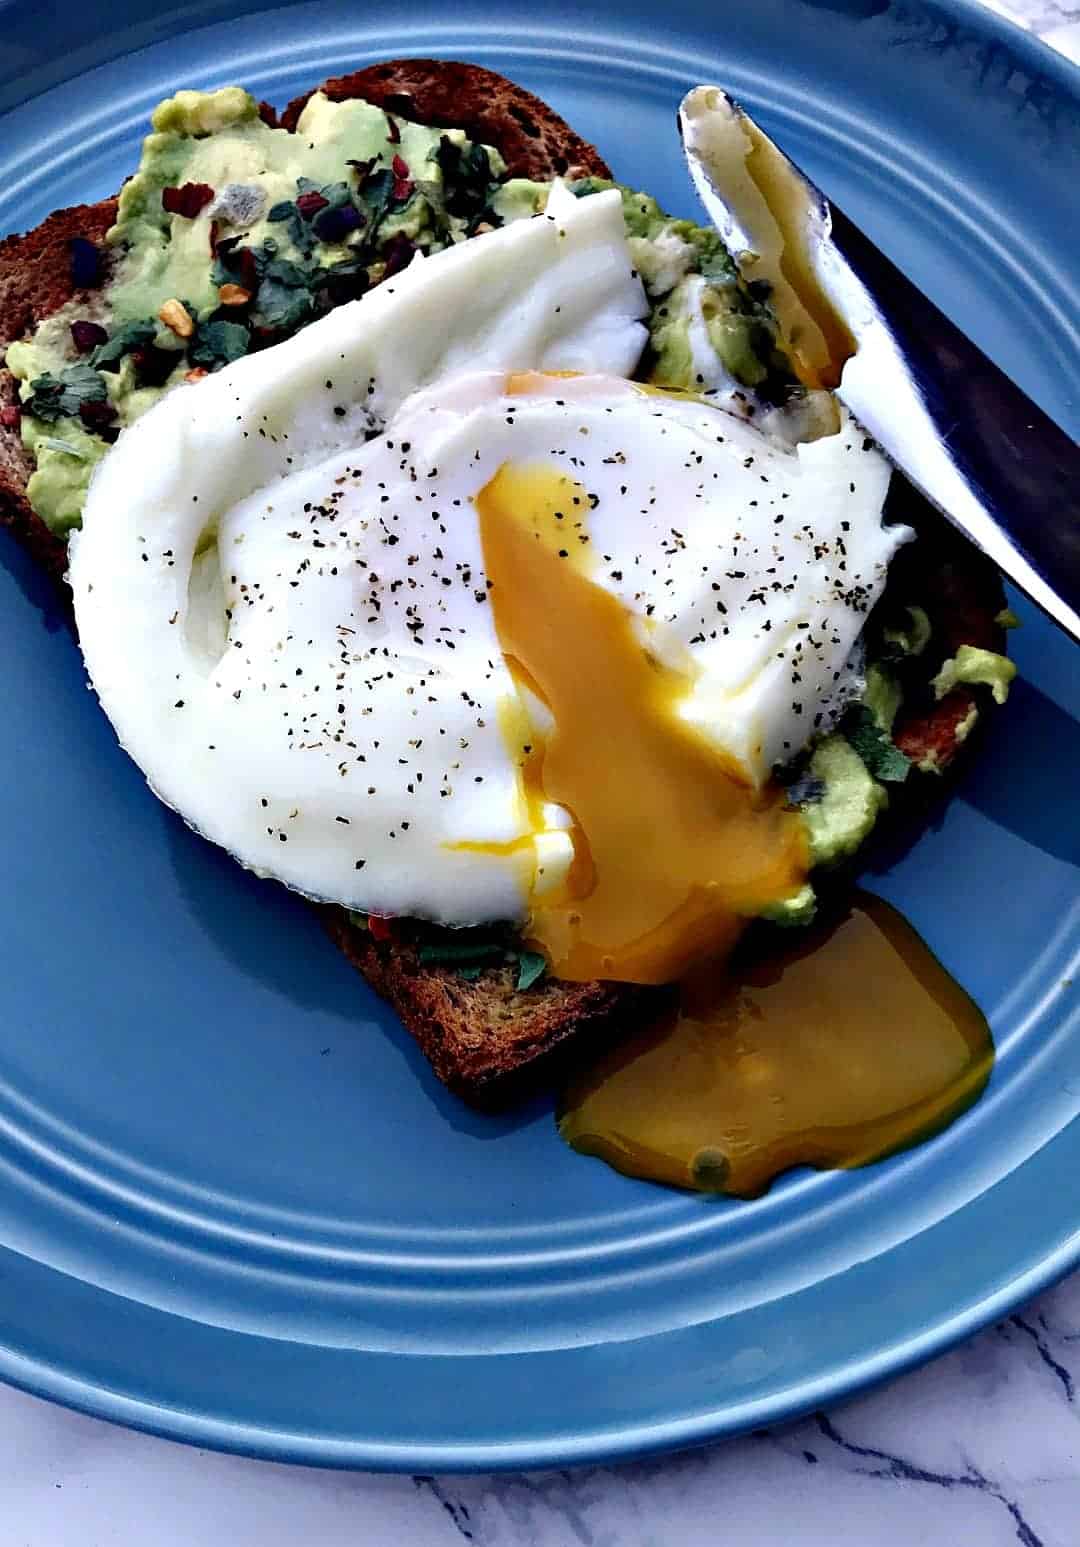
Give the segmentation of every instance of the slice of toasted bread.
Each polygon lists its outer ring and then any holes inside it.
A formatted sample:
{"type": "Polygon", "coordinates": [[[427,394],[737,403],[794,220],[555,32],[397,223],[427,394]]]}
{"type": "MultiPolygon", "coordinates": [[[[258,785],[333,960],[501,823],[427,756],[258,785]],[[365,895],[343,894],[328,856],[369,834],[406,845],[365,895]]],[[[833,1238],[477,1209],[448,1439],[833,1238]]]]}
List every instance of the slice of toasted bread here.
{"type": "MultiPolygon", "coordinates": [[[[387,999],[417,1040],[440,1078],[465,1101],[492,1106],[525,1093],[550,1073],[569,1046],[629,1031],[657,1012],[663,992],[614,983],[574,984],[548,980],[517,993],[511,968],[490,969],[468,983],[449,967],[422,963],[412,943],[376,939],[337,908],[322,909],[329,934],[377,992],[387,999]]],[[[412,121],[461,128],[474,140],[497,146],[513,175],[546,180],[560,174],[610,176],[601,155],[539,99],[499,75],[477,66],[424,59],[386,62],[327,82],[321,89],[334,100],[361,98],[412,121]]],[[[115,199],[57,212],[30,233],[0,241],[0,346],[24,336],[73,295],[68,243],[81,235],[99,244],[115,218],[115,199]]],[[[32,465],[22,447],[17,427],[0,425],[0,518],[59,579],[65,571],[66,548],[34,514],[24,493],[32,465]]],[[[942,615],[952,617],[950,638],[994,647],[992,614],[1001,606],[1000,586],[968,547],[951,569],[950,589],[940,591],[942,615]]],[[[971,705],[965,689],[940,704],[910,713],[902,730],[910,753],[933,744],[942,767],[956,750],[955,729],[971,705]]],[[[283,128],[294,129],[308,95],[292,101],[279,118],[283,128]]],[[[0,370],[0,406],[17,402],[16,383],[0,370]]],[[[264,119],[275,122],[273,111],[263,106],[264,119]]]]}
{"type": "MultiPolygon", "coordinates": [[[[490,1105],[525,1090],[573,1036],[598,1036],[638,1024],[656,996],[625,985],[545,982],[518,995],[509,969],[486,972],[471,985],[445,967],[421,965],[412,946],[376,941],[365,931],[356,929],[339,908],[322,909],[328,931],[375,989],[393,1005],[446,1084],[470,1102],[490,1105]]],[[[427,60],[388,62],[327,83],[322,89],[333,99],[362,98],[413,120],[464,129],[473,139],[498,147],[512,175],[547,180],[571,170],[580,175],[609,176],[603,159],[543,102],[499,75],[476,66],[427,60]]],[[[73,296],[69,242],[79,236],[100,244],[116,215],[116,200],[58,211],[30,233],[0,241],[0,344],[19,339],[73,296]]],[[[66,568],[66,547],[34,513],[24,493],[33,464],[21,445],[18,428],[0,425],[0,519],[58,579],[66,568]]],[[[0,371],[0,405],[17,403],[16,381],[0,371]]],[[[279,120],[284,128],[294,129],[306,96],[291,103],[279,120]]],[[[263,118],[274,123],[274,114],[263,106],[263,118]]]]}
{"type": "Polygon", "coordinates": [[[666,991],[610,982],[568,983],[546,977],[525,992],[515,990],[516,968],[499,966],[485,971],[474,981],[466,981],[450,967],[420,963],[414,943],[377,940],[366,928],[353,926],[344,910],[327,907],[325,917],[327,931],[362,975],[391,1005],[418,1042],[440,1079],[454,1092],[475,1106],[494,1107],[535,1090],[545,1078],[552,1077],[570,1045],[597,1047],[648,1022],[663,1005],[666,991]]]}

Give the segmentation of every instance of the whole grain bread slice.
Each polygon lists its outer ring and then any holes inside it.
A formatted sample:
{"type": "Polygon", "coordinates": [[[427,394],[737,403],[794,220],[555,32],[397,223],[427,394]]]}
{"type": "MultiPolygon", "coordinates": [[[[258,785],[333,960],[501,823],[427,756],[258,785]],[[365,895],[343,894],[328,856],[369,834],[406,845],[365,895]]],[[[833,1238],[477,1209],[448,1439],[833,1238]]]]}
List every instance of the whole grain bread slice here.
{"type": "Polygon", "coordinates": [[[556,1075],[564,1060],[585,1046],[596,1049],[654,1019],[668,998],[667,990],[623,984],[594,982],[573,984],[546,977],[523,993],[515,988],[516,967],[492,967],[468,982],[450,967],[421,963],[415,942],[377,939],[369,930],[354,926],[343,909],[324,909],[326,929],[354,966],[392,1007],[418,1042],[439,1078],[455,1093],[474,1106],[493,1109],[530,1094],[556,1075]]]}
{"type": "MultiPolygon", "coordinates": [[[[596,1038],[639,1024],[656,997],[647,991],[620,984],[571,984],[547,980],[525,992],[515,993],[510,969],[489,970],[468,984],[449,968],[420,963],[415,944],[380,941],[352,924],[342,909],[321,908],[328,932],[371,985],[392,1004],[445,1083],[465,1099],[487,1106],[527,1090],[571,1039],[596,1038]]],[[[472,139],[498,147],[512,175],[547,180],[571,170],[579,175],[610,176],[604,159],[543,102],[503,77],[476,66],[428,60],[389,61],[326,83],[322,89],[334,100],[361,98],[414,121],[464,129],[472,139]]],[[[77,293],[93,308],[94,294],[76,291],[71,278],[70,242],[79,236],[100,245],[116,217],[116,199],[57,211],[32,231],[0,241],[0,346],[24,337],[77,293]]],[[[29,505],[25,490],[33,465],[21,443],[18,426],[0,423],[0,520],[59,581],[66,569],[66,545],[53,535],[29,505]]],[[[0,407],[18,402],[15,379],[5,370],[0,373],[0,407]]],[[[293,101],[279,119],[282,127],[294,129],[306,96],[293,101]]],[[[272,124],[279,121],[264,104],[261,115],[272,124]]]]}
{"type": "MultiPolygon", "coordinates": [[[[518,993],[512,968],[497,966],[466,982],[452,968],[421,961],[415,938],[381,938],[354,924],[340,908],[323,907],[327,931],[374,989],[393,1006],[445,1084],[473,1105],[494,1106],[526,1093],[547,1078],[568,1050],[630,1031],[658,1013],[664,992],[615,983],[570,984],[548,978],[518,993]]],[[[334,100],[363,99],[410,121],[462,128],[473,140],[497,146],[512,175],[548,180],[559,174],[611,176],[602,157],[541,100],[499,75],[475,65],[410,58],[381,64],[326,82],[321,89],[334,100]]],[[[56,212],[31,232],[0,241],[0,346],[22,337],[74,295],[68,244],[78,236],[100,245],[117,212],[115,198],[56,212]]],[[[946,534],[948,565],[923,564],[936,588],[929,606],[953,640],[1000,648],[1000,632],[992,617],[1001,604],[1000,579],[965,545],[957,549],[946,534]]],[[[21,444],[17,426],[0,423],[0,519],[59,580],[66,568],[66,549],[31,509],[24,490],[33,467],[21,444]]],[[[956,726],[966,718],[971,696],[963,688],[939,705],[925,705],[908,713],[901,731],[911,756],[932,747],[942,768],[957,750],[956,726]]],[[[265,121],[293,130],[310,93],[292,101],[279,118],[264,104],[261,110],[265,121]]],[[[0,371],[0,408],[17,403],[16,385],[9,373],[0,371]]],[[[943,525],[930,519],[923,529],[932,542],[943,525]]]]}

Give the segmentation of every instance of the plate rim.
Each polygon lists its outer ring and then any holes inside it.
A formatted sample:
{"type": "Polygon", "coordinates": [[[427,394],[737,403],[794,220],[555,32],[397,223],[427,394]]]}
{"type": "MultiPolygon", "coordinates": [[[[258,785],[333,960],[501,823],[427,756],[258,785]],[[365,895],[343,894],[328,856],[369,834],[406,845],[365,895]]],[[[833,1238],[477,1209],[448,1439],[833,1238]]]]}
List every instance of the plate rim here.
{"type": "MultiPolygon", "coordinates": [[[[361,1469],[392,1473],[452,1473],[500,1472],[617,1462],[703,1445],[756,1427],[794,1420],[817,1408],[874,1388],[939,1355],[1052,1286],[1080,1264],[1080,1223],[1069,1237],[987,1293],[912,1335],[883,1345],[792,1388],[781,1386],[765,1397],[717,1406],[691,1415],[610,1428],[577,1426],[575,1431],[546,1439],[403,1445],[292,1432],[280,1425],[265,1428],[122,1393],[64,1370],[58,1364],[20,1352],[0,1340],[0,1381],[75,1411],[171,1440],[254,1458],[337,1469],[361,1469]]],[[[927,7],[997,41],[1080,107],[1080,71],[1048,45],[977,0],[928,0],[927,7]]],[[[1016,1176],[1041,1164],[1040,1152],[1028,1156],[1009,1176],[1016,1176]]],[[[979,1196],[986,1198],[1008,1178],[1002,1177],[979,1196]]],[[[956,1212],[961,1216],[978,1200],[972,1199],[956,1212]]],[[[0,1242],[0,1262],[12,1250],[0,1242]]],[[[1060,1131],[1061,1136],[1077,1128],[1075,1120],[1060,1131]]]]}
{"type": "Polygon", "coordinates": [[[621,1463],[698,1448],[761,1428],[799,1420],[815,1410],[873,1390],[938,1357],[1054,1285],[1080,1265],[1080,1223],[1072,1239],[993,1293],[921,1334],[789,1391],[784,1389],[763,1399],[692,1416],[610,1430],[583,1430],[538,1444],[535,1440],[454,1444],[396,1445],[365,1440],[339,1440],[240,1423],[137,1399],[65,1374],[54,1365],[0,1347],[0,1382],[73,1411],[167,1440],[267,1462],[389,1474],[474,1475],[621,1463]]]}

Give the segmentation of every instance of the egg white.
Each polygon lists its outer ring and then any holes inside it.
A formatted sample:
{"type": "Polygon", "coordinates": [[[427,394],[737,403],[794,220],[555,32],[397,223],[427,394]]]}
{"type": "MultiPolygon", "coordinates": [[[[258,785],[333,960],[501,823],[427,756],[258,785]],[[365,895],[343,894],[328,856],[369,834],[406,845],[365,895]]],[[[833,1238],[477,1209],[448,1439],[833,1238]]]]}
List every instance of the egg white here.
{"type": "Polygon", "coordinates": [[[498,649],[473,498],[508,460],[558,466],[584,486],[595,580],[616,594],[638,622],[643,645],[688,674],[682,712],[759,783],[833,715],[852,685],[851,653],[903,530],[880,525],[889,467],[853,427],[792,451],[705,403],[643,394],[625,380],[642,350],[644,298],[628,259],[617,193],[549,203],[549,217],[507,228],[429,259],[286,343],[169,397],[125,433],[94,479],[70,568],[80,637],[91,680],[124,745],[163,800],[246,865],[308,894],[360,909],[463,923],[522,918],[540,870],[551,885],[569,861],[568,814],[549,806],[543,834],[530,828],[516,758],[503,732],[508,707],[522,702],[498,649]],[[532,367],[595,373],[507,397],[505,371],[532,367]]]}

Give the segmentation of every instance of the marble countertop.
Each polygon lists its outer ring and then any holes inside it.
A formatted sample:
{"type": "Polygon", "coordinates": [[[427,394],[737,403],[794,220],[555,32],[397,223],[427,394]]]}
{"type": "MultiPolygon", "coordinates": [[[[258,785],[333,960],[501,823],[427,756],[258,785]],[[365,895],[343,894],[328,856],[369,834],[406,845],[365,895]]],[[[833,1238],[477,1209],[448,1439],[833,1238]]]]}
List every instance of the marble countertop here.
{"type": "MultiPolygon", "coordinates": [[[[885,1388],[793,1425],[691,1453],[627,1466],[500,1477],[381,1477],[278,1466],[203,1452],[113,1427],[0,1386],[0,1547],[281,1547],[303,1540],[321,1547],[454,1547],[713,1547],[725,1541],[752,1547],[1013,1547],[1078,1547],[1080,1528],[1080,1272],[1001,1324],[885,1388]]],[[[992,9],[1033,31],[1080,64],[1080,5],[1064,0],[986,0],[992,9]]]]}
{"type": "Polygon", "coordinates": [[[890,1386],[798,1423],[702,1450],[621,1467],[476,1478],[383,1477],[280,1466],[204,1452],[109,1426],[0,1387],[0,1542],[5,1547],[289,1547],[301,1541],[320,1547],[604,1547],[986,1547],[1076,1547],[1080,1531],[1080,1273],[1006,1321],[890,1386]]]}

